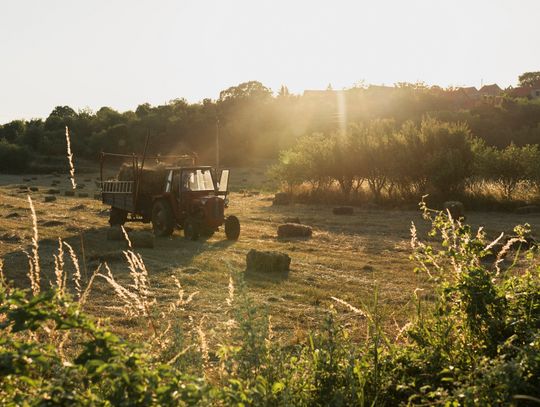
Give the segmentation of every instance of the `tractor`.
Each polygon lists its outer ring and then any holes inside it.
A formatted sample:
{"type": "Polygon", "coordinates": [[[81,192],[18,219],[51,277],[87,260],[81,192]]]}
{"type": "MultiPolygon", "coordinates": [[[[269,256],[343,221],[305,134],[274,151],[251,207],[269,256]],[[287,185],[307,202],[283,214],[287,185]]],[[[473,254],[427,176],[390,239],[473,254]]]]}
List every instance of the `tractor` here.
{"type": "Polygon", "coordinates": [[[196,158],[192,156],[160,156],[152,157],[106,153],[101,153],[101,167],[100,165],[102,202],[111,206],[109,224],[113,226],[122,225],[128,221],[151,222],[155,236],[171,236],[175,228],[183,229],[185,238],[191,240],[197,240],[200,236],[209,237],[223,225],[227,239],[238,240],[240,232],[240,224],[236,215],[225,216],[225,210],[228,206],[228,183],[230,171],[226,169],[222,170],[217,178],[217,171],[210,166],[201,166],[196,164],[196,158]],[[114,179],[103,179],[104,162],[108,157],[117,160],[131,160],[131,164],[124,163],[114,179]],[[159,164],[149,168],[144,167],[146,161],[152,159],[159,164]],[[164,164],[164,160],[173,160],[175,165],[164,164]]]}

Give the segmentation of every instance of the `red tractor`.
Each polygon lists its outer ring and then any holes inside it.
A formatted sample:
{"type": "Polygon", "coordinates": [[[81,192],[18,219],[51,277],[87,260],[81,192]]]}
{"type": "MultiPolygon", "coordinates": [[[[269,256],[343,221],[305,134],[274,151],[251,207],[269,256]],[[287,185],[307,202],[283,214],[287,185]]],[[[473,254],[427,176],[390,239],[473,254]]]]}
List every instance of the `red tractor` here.
{"type": "Polygon", "coordinates": [[[186,239],[196,240],[201,236],[211,236],[223,224],[227,240],[237,240],[240,233],[240,223],[236,216],[225,216],[224,212],[228,203],[227,195],[228,189],[229,170],[222,170],[218,181],[214,169],[209,166],[198,166],[192,156],[147,157],[143,156],[102,153],[101,160],[101,172],[102,202],[111,206],[109,222],[111,226],[122,225],[127,221],[151,222],[156,236],[170,236],[176,228],[183,229],[186,239]],[[132,161],[130,165],[123,165],[115,179],[103,180],[103,170],[104,162],[107,157],[124,160],[128,158],[132,161]],[[145,159],[159,160],[161,164],[150,169],[144,168],[145,159]],[[167,166],[161,162],[166,159],[174,160],[177,165],[167,166]]]}

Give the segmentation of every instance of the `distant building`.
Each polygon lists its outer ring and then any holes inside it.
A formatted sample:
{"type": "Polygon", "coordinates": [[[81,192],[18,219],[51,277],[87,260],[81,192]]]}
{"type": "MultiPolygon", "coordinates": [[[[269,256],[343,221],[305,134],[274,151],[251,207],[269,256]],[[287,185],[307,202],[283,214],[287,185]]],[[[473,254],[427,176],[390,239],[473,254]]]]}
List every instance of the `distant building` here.
{"type": "Polygon", "coordinates": [[[482,96],[491,96],[495,97],[496,96],[500,96],[503,92],[503,90],[496,84],[492,84],[490,85],[485,85],[477,92],[482,96]]]}
{"type": "Polygon", "coordinates": [[[540,98],[540,81],[535,83],[531,86],[521,87],[512,88],[507,91],[508,95],[515,98],[521,98],[536,99],[540,98]]]}
{"type": "Polygon", "coordinates": [[[473,99],[479,99],[481,95],[480,94],[476,87],[462,87],[464,88],[459,88],[458,91],[460,92],[469,99],[475,100],[473,99]]]}

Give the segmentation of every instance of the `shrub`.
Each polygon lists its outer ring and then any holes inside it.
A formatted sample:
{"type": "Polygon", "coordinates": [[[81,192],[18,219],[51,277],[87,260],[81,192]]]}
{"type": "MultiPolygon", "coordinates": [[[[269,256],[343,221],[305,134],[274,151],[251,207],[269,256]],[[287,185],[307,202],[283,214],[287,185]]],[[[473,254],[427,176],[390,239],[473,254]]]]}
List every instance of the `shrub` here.
{"type": "Polygon", "coordinates": [[[4,140],[0,140],[0,171],[7,172],[19,172],[23,171],[27,169],[30,161],[30,155],[29,151],[25,147],[13,144],[11,144],[4,140]]]}

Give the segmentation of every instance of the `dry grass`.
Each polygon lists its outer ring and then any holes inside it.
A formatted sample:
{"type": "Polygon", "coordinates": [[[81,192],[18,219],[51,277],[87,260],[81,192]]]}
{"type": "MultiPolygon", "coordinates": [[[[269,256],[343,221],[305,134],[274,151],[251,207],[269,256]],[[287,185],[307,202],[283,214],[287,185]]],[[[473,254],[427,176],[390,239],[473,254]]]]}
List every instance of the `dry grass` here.
{"type": "MultiPolygon", "coordinates": [[[[18,285],[29,286],[26,274],[28,259],[22,250],[28,253],[35,274],[38,269],[42,282],[65,287],[96,317],[108,319],[115,330],[122,335],[145,338],[152,336],[165,341],[171,321],[179,321],[199,336],[201,349],[211,351],[219,337],[227,332],[228,312],[235,299],[235,288],[231,278],[231,270],[241,272],[245,266],[245,257],[250,248],[287,252],[292,258],[291,272],[287,280],[277,280],[267,276],[251,276],[246,282],[250,296],[272,316],[273,335],[283,341],[290,342],[300,339],[323,321],[322,316],[331,304],[340,305],[342,322],[362,336],[365,321],[354,310],[364,310],[362,304],[370,303],[375,291],[379,292],[379,309],[387,331],[399,336],[414,305],[415,293],[429,298],[429,288],[424,279],[415,274],[410,259],[410,223],[414,220],[419,236],[424,236],[427,226],[417,211],[402,211],[357,209],[353,216],[333,216],[330,206],[295,205],[272,208],[269,194],[244,192],[231,194],[229,213],[238,215],[242,224],[241,239],[234,243],[226,241],[222,231],[207,241],[193,242],[184,239],[181,232],[176,232],[171,239],[157,239],[155,248],[134,252],[123,242],[106,241],[107,217],[100,201],[60,196],[54,203],[43,203],[43,193],[54,177],[41,175],[33,184],[40,190],[32,194],[35,219],[26,194],[20,194],[14,186],[20,184],[20,177],[3,176],[0,180],[0,236],[8,232],[17,235],[22,241],[0,241],[0,255],[4,265],[4,274],[18,285]],[[284,217],[299,217],[302,222],[315,228],[312,239],[277,240],[276,229],[284,217]],[[93,271],[90,280],[81,275],[79,261],[93,271]],[[100,266],[99,258],[106,255],[107,266],[100,266]],[[84,239],[85,251],[81,251],[81,233],[84,239]],[[121,287],[133,294],[134,298],[117,287],[121,287]],[[38,251],[33,241],[40,243],[38,251]]],[[[510,231],[515,224],[529,222],[534,232],[540,228],[540,216],[477,212],[468,214],[468,222],[485,225],[488,235],[494,238],[502,231],[510,231]]],[[[245,170],[242,178],[234,180],[237,189],[244,189],[243,180],[250,175],[245,170]]],[[[65,176],[58,187],[62,190],[71,188],[69,179],[65,176]]],[[[263,174],[259,173],[249,183],[261,182],[263,174]]],[[[150,229],[149,225],[128,225],[136,229],[150,229]]]]}

